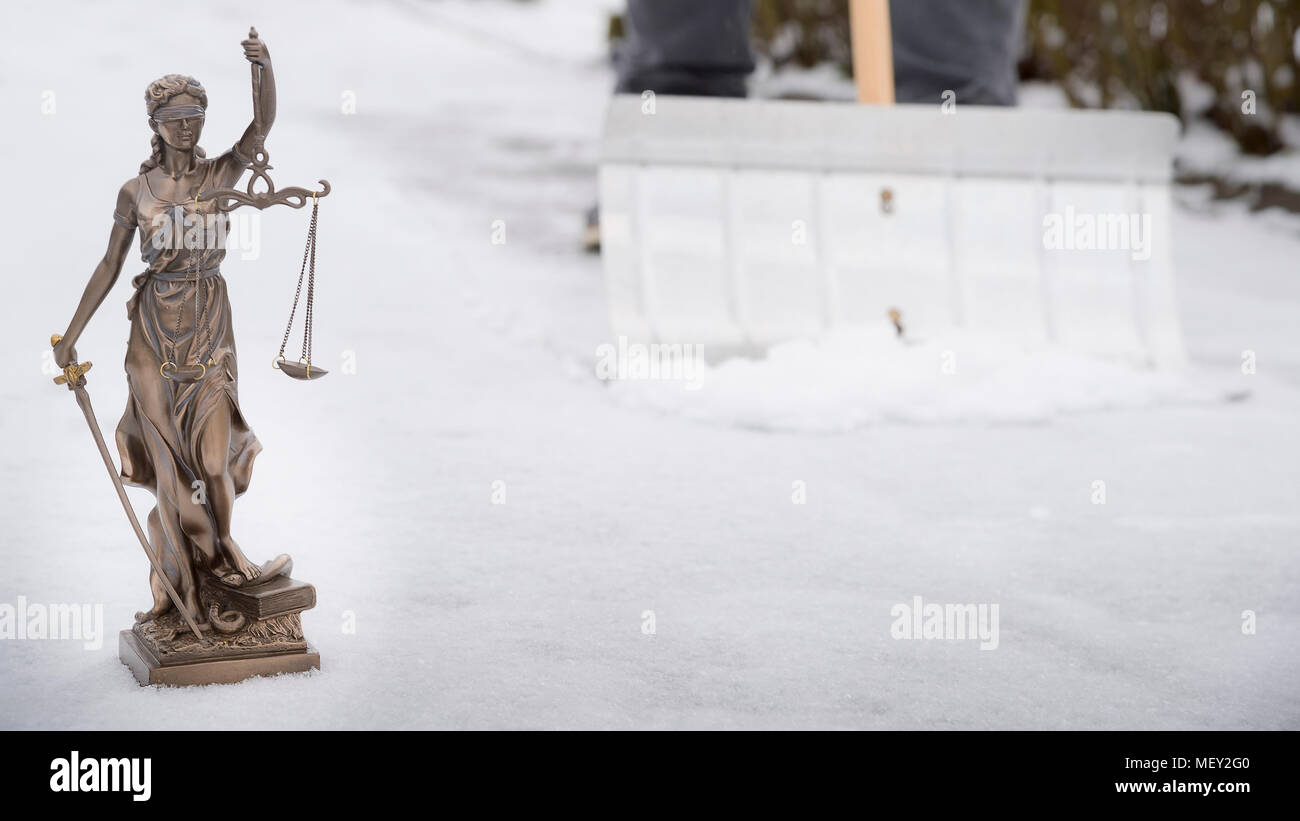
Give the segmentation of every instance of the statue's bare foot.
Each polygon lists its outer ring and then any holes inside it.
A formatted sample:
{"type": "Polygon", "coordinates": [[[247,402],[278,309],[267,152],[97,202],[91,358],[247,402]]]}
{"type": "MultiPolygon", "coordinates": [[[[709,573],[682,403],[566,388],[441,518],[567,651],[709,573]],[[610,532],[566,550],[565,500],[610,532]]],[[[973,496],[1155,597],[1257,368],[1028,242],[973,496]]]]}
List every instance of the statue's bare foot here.
{"type": "Polygon", "coordinates": [[[146,611],[141,611],[136,613],[134,617],[136,623],[138,624],[152,621],[156,619],[163,613],[156,607],[146,611]]]}
{"type": "Polygon", "coordinates": [[[223,541],[230,562],[236,572],[223,577],[222,581],[231,586],[240,586],[245,583],[253,581],[261,575],[261,570],[259,566],[251,563],[233,539],[228,538],[223,541]],[[239,577],[236,581],[235,577],[239,577]]]}

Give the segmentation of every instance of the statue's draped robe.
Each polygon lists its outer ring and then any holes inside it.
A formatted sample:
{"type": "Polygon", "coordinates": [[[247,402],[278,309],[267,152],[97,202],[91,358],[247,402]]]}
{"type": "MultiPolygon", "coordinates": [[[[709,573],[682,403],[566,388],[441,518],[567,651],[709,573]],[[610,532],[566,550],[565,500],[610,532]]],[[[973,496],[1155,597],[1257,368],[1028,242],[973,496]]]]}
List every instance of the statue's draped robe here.
{"type": "MultiPolygon", "coordinates": [[[[197,575],[206,572],[224,575],[234,571],[219,543],[216,525],[207,502],[214,471],[222,471],[232,482],[237,496],[249,487],[254,459],[262,448],[240,411],[237,396],[237,362],[226,283],[218,271],[226,249],[214,240],[213,220],[229,220],[208,202],[196,206],[204,219],[200,230],[192,228],[196,202],[174,203],[155,197],[147,175],[141,174],[132,213],[114,213],[117,223],[139,229],[142,256],[148,268],[132,280],[136,291],[126,304],[131,325],[125,365],[130,395],[116,434],[124,482],[152,490],[157,504],[147,519],[150,541],[171,582],[194,613],[198,613],[197,575]],[[182,364],[200,361],[208,365],[205,379],[188,383],[164,379],[159,368],[167,359],[182,364]],[[214,424],[224,427],[218,434],[230,442],[224,459],[208,457],[206,465],[200,463],[198,441],[214,424]],[[203,231],[201,248],[191,248],[199,232],[203,231]],[[181,220],[191,218],[190,231],[181,220]]],[[[230,152],[214,160],[196,158],[202,178],[200,191],[223,187],[238,179],[242,164],[230,152]]],[[[155,576],[150,574],[155,609],[161,613],[171,602],[155,576]]]]}

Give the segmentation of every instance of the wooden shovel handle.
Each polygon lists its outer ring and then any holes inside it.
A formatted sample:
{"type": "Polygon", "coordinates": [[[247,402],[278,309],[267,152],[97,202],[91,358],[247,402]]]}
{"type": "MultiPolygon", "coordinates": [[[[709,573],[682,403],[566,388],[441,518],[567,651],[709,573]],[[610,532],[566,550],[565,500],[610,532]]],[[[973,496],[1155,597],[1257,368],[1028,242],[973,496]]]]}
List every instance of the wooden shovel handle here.
{"type": "Polygon", "coordinates": [[[849,0],[852,60],[854,77],[859,102],[869,104],[892,105],[895,101],[889,0],[849,0]]]}

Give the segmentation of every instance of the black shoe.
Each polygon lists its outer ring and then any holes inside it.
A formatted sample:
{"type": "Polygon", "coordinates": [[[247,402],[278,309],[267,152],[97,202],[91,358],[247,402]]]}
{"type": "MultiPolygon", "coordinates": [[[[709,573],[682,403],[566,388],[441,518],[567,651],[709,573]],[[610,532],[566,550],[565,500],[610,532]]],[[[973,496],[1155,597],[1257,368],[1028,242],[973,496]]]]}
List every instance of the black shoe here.
{"type": "Polygon", "coordinates": [[[590,253],[599,253],[601,244],[600,239],[599,214],[598,206],[591,206],[586,215],[586,222],[582,237],[583,250],[590,253]]]}

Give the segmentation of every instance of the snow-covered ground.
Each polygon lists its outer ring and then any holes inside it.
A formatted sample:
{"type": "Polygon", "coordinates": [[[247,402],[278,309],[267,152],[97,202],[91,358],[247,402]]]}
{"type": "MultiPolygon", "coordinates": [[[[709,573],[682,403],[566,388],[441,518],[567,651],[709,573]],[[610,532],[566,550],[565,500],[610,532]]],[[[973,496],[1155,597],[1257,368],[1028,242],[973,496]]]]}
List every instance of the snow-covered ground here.
{"type": "MultiPolygon", "coordinates": [[[[996,357],[982,382],[937,414],[907,413],[935,391],[909,382],[910,397],[865,395],[855,373],[808,372],[842,345],[885,345],[878,336],[797,346],[764,362],[720,365],[688,402],[594,378],[594,350],[608,339],[598,261],[575,251],[582,212],[593,199],[596,137],[611,78],[602,61],[605,0],[530,3],[318,2],[303,8],[238,0],[165,14],[91,3],[6,4],[0,83],[8,193],[0,210],[5,242],[0,448],[0,602],[102,603],[108,637],[97,651],[73,641],[0,641],[0,728],[848,727],[863,728],[1300,728],[1300,469],[1299,222],[1183,193],[1175,225],[1180,307],[1194,370],[1178,379],[1076,362],[1080,383],[1060,379],[1060,362],[996,357]],[[332,376],[306,385],[270,370],[292,294],[307,214],[286,209],[265,213],[260,257],[226,264],[243,363],[240,402],[266,448],[236,512],[236,538],[257,560],[287,550],[320,597],[303,621],[324,662],[321,673],[186,690],[140,689],[117,659],[115,635],[147,601],[146,568],[73,400],[41,370],[49,333],[63,329],[108,236],[114,192],[149,152],[141,95],[146,82],[170,70],[196,74],[211,98],[203,144],[217,152],[234,141],[249,117],[247,70],[238,43],[254,23],[275,58],[281,112],[268,144],[280,186],[330,179],[336,193],[321,203],[316,353],[332,376]],[[918,595],[930,602],[999,604],[1000,643],[989,652],[968,641],[895,641],[890,608],[918,595]],[[1018,407],[989,393],[1009,384],[1027,399],[1018,407]],[[1241,373],[1242,351],[1254,351],[1259,372],[1241,373]],[[1257,614],[1255,634],[1242,633],[1245,610],[1257,614]],[[506,244],[491,242],[495,220],[506,225],[506,244]],[[791,408],[792,393],[817,400],[791,408]]],[[[111,435],[126,396],[119,368],[133,260],[79,344],[102,427],[111,435]]]]}

